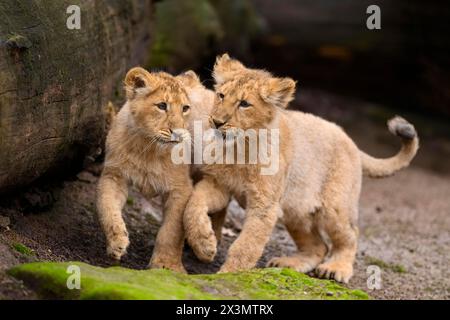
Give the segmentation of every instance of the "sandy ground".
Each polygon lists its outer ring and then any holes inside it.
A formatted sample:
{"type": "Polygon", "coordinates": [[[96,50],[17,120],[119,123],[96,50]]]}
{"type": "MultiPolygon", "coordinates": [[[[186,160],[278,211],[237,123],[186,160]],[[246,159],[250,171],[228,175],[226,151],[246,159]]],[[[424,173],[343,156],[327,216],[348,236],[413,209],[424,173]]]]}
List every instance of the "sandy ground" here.
{"type": "MultiPolygon", "coordinates": [[[[360,205],[360,237],[355,273],[348,286],[366,290],[376,299],[450,299],[450,172],[448,162],[450,140],[430,134],[423,136],[419,157],[411,167],[389,178],[378,180],[364,179],[360,205]],[[367,285],[367,268],[370,264],[380,266],[382,286],[380,290],[368,290],[367,285]]],[[[35,299],[36,295],[22,284],[6,275],[4,271],[11,266],[28,261],[45,260],[59,261],[78,260],[101,266],[109,266],[112,262],[105,256],[105,242],[95,216],[95,189],[101,164],[89,168],[69,180],[33,188],[14,197],[1,199],[0,214],[0,298],[35,299]],[[20,243],[33,250],[25,253],[17,247],[20,243]]],[[[358,102],[312,90],[306,90],[298,100],[297,105],[341,124],[365,151],[377,156],[386,156],[393,153],[398,146],[388,133],[382,121],[369,112],[361,113],[357,108],[358,102]]],[[[125,219],[130,231],[131,243],[128,254],[122,263],[125,267],[144,269],[150,258],[160,215],[157,202],[148,202],[135,192],[131,193],[124,210],[125,219]]],[[[190,273],[214,273],[223,262],[228,248],[239,232],[244,213],[236,204],[232,203],[223,232],[223,237],[216,260],[210,264],[203,264],[196,259],[187,246],[184,253],[184,264],[190,273]]],[[[283,226],[278,224],[259,264],[261,268],[272,257],[294,253],[295,247],[283,226]]]]}

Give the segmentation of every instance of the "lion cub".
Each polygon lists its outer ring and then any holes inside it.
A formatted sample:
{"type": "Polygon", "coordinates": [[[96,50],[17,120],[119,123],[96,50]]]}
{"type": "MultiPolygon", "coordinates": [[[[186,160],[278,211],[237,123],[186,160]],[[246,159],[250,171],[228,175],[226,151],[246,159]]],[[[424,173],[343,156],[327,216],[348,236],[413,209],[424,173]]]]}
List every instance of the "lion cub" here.
{"type": "Polygon", "coordinates": [[[353,273],[353,265],[357,248],[358,226],[358,206],[363,172],[372,177],[382,177],[391,175],[396,171],[407,166],[416,154],[418,147],[418,138],[414,127],[399,116],[389,121],[388,126],[390,131],[402,139],[402,148],[396,156],[386,159],[376,159],[359,150],[353,141],[336,125],[312,115],[285,109],[294,96],[295,82],[289,78],[276,78],[266,71],[250,69],[225,54],[217,59],[213,73],[216,83],[215,87],[217,95],[211,118],[213,125],[224,134],[239,129],[246,130],[279,129],[279,169],[274,175],[261,175],[261,163],[240,165],[234,164],[212,164],[203,166],[204,178],[196,185],[186,208],[184,219],[187,240],[198,257],[204,261],[212,261],[216,252],[216,240],[208,214],[216,212],[227,206],[231,195],[244,200],[246,211],[246,218],[240,235],[230,247],[227,258],[219,272],[230,272],[254,267],[261,255],[278,217],[280,215],[299,250],[293,256],[273,258],[267,265],[277,267],[289,267],[301,272],[316,271],[319,276],[347,283],[353,273]]]}
{"type": "Polygon", "coordinates": [[[120,260],[129,245],[128,233],[121,212],[127,198],[128,183],[132,183],[147,197],[162,195],[164,202],[164,213],[163,222],[158,234],[149,267],[156,268],[167,268],[185,273],[181,260],[184,241],[183,222],[183,212],[192,190],[189,165],[183,164],[175,165],[171,159],[171,149],[178,142],[189,137],[183,129],[188,129],[193,119],[201,116],[197,106],[191,106],[187,90],[199,83],[197,76],[191,71],[176,77],[163,72],[151,73],[141,68],[133,68],[127,74],[124,82],[127,97],[127,101],[115,118],[106,140],[106,156],[104,168],[98,186],[98,196],[97,203],[99,219],[107,239],[107,253],[115,259],[120,260]]]}

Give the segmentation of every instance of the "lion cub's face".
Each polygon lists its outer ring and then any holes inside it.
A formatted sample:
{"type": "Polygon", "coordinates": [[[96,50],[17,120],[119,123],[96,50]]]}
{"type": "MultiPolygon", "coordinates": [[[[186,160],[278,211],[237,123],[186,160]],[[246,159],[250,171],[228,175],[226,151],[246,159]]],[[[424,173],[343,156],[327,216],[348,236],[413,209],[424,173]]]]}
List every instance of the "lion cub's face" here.
{"type": "Polygon", "coordinates": [[[212,125],[223,132],[238,129],[246,130],[251,128],[256,129],[265,128],[273,119],[277,108],[285,108],[292,99],[295,91],[295,81],[289,78],[278,78],[274,77],[269,73],[263,70],[249,69],[243,66],[239,61],[232,59],[226,54],[217,58],[213,74],[216,82],[215,89],[217,95],[214,108],[211,117],[212,125]]]}
{"type": "Polygon", "coordinates": [[[184,134],[190,114],[190,102],[183,84],[183,79],[189,75],[183,75],[175,77],[169,74],[163,72],[151,73],[141,68],[133,68],[127,74],[125,80],[125,87],[130,108],[131,113],[134,118],[136,126],[151,138],[160,143],[180,142],[185,136],[184,134]]]}

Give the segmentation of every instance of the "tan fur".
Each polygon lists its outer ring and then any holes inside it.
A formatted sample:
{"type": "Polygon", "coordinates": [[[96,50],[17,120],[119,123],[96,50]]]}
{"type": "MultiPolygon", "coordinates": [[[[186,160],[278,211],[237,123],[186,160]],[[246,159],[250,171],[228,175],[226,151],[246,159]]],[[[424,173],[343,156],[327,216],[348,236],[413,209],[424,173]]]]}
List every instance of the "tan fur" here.
{"type": "Polygon", "coordinates": [[[280,129],[280,141],[279,170],[274,176],[260,175],[260,165],[208,165],[203,167],[204,179],[196,185],[185,210],[184,221],[187,240],[198,257],[204,261],[212,261],[216,252],[216,241],[208,213],[218,212],[226,206],[232,194],[246,206],[246,217],[242,232],[230,248],[227,258],[219,272],[230,272],[254,267],[261,255],[277,220],[277,216],[281,216],[298,248],[298,252],[292,256],[271,259],[269,266],[292,268],[300,272],[315,270],[319,276],[347,282],[353,274],[353,264],[357,247],[357,234],[358,205],[363,170],[373,176],[388,175],[401,168],[407,166],[417,151],[418,141],[414,128],[403,119],[395,118],[389,128],[403,139],[403,148],[397,156],[384,160],[373,158],[361,152],[340,127],[315,116],[296,111],[289,111],[284,109],[293,98],[296,83],[288,78],[276,78],[266,71],[245,68],[239,61],[231,59],[227,54],[217,59],[214,71],[217,96],[211,120],[220,126],[220,130],[274,128],[280,129]],[[237,107],[241,100],[247,100],[252,106],[245,108],[237,107]]]}
{"type": "Polygon", "coordinates": [[[200,84],[195,74],[191,72],[175,77],[165,73],[150,73],[141,68],[133,68],[127,74],[125,80],[125,89],[127,93],[127,101],[114,120],[106,141],[106,153],[105,166],[98,185],[98,198],[97,203],[99,219],[107,238],[107,254],[118,260],[124,255],[129,244],[128,235],[121,211],[126,201],[129,183],[134,184],[147,197],[162,195],[165,200],[163,222],[157,236],[155,246],[149,267],[158,268],[167,268],[184,272],[181,259],[184,240],[182,217],[185,206],[192,190],[189,165],[174,165],[171,159],[171,133],[176,129],[188,129],[193,119],[204,118],[209,109],[202,110],[202,104],[192,106],[188,91],[195,92],[200,84]],[[168,107],[167,111],[160,110],[156,105],[164,101],[168,107]],[[183,106],[190,106],[189,111],[183,111],[183,106]]]}

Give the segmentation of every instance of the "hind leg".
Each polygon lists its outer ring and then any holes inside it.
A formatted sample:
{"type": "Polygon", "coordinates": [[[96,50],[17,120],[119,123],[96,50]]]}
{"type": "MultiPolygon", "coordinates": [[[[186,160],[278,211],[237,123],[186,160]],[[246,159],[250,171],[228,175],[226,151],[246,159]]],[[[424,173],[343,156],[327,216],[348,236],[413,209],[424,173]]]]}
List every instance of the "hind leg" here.
{"type": "Polygon", "coordinates": [[[272,267],[285,267],[293,269],[299,272],[306,273],[314,270],[319,263],[322,262],[327,252],[327,248],[314,225],[312,225],[312,221],[298,221],[295,223],[287,223],[286,225],[287,229],[297,246],[298,250],[294,255],[274,258],[270,260],[267,266],[272,267]]]}
{"type": "Polygon", "coordinates": [[[180,272],[186,273],[182,261],[182,255],[184,244],[183,215],[185,207],[193,188],[190,181],[187,177],[183,182],[179,182],[179,186],[173,188],[168,194],[164,206],[163,222],[157,234],[153,253],[149,265],[150,268],[160,268],[169,269],[180,272]]]}
{"type": "Polygon", "coordinates": [[[347,283],[353,274],[353,264],[355,259],[357,248],[357,238],[358,232],[357,227],[344,219],[344,222],[340,218],[342,213],[341,209],[328,209],[326,215],[327,216],[321,224],[330,238],[332,243],[332,249],[330,257],[316,268],[316,272],[318,276],[323,278],[334,279],[337,281],[347,283]]]}
{"type": "Polygon", "coordinates": [[[358,231],[357,225],[358,205],[361,182],[361,177],[360,170],[356,170],[359,163],[347,155],[341,159],[336,158],[339,163],[325,185],[323,191],[323,206],[317,217],[317,227],[326,234],[331,241],[332,248],[328,259],[317,267],[316,271],[319,277],[334,279],[337,281],[347,283],[353,274],[353,264],[356,256],[358,231]]]}
{"type": "MultiPolygon", "coordinates": [[[[204,262],[212,262],[217,250],[217,241],[212,222],[208,215],[208,212],[220,213],[228,205],[230,194],[218,184],[215,179],[207,176],[195,185],[194,190],[186,206],[184,214],[184,227],[187,241],[197,257],[204,262]]],[[[219,223],[215,223],[217,229],[219,223]]]]}

